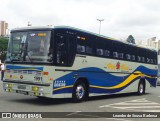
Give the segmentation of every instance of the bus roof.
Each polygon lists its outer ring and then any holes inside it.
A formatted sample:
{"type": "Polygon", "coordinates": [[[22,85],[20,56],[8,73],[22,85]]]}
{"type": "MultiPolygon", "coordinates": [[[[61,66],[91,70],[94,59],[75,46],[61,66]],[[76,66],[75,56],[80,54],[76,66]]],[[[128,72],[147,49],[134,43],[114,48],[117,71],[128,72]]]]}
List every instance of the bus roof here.
{"type": "Polygon", "coordinates": [[[94,33],[89,31],[84,30],[73,27],[67,26],[56,26],[53,28],[62,28],[71,29],[83,32],[94,35],[100,37],[105,38],[111,40],[112,40],[123,43],[128,45],[135,46],[141,48],[148,49],[154,51],[158,51],[154,48],[145,46],[135,44],[129,43],[122,41],[119,40],[114,38],[109,37],[99,34],[94,33]]]}
{"type": "Polygon", "coordinates": [[[40,26],[34,27],[31,26],[27,27],[21,27],[12,29],[11,32],[15,31],[19,31],[30,30],[43,29],[53,29],[53,26],[40,26]]]}
{"type": "Polygon", "coordinates": [[[88,31],[77,28],[68,26],[55,26],[55,28],[64,28],[71,29],[83,32],[94,35],[104,38],[106,38],[112,40],[116,40],[116,39],[109,37],[99,34],[98,34],[88,31]]]}
{"type": "Polygon", "coordinates": [[[33,30],[39,30],[40,29],[45,30],[60,29],[67,29],[76,30],[82,32],[83,32],[97,36],[103,38],[116,41],[119,42],[129,45],[134,46],[141,48],[148,49],[154,51],[158,51],[154,48],[149,47],[145,46],[142,46],[130,43],[124,42],[125,41],[120,41],[120,40],[109,37],[99,34],[98,34],[88,31],[73,27],[67,26],[53,26],[55,27],[51,26],[40,26],[34,27],[31,26],[27,27],[23,27],[12,29],[11,32],[18,31],[33,30]]]}

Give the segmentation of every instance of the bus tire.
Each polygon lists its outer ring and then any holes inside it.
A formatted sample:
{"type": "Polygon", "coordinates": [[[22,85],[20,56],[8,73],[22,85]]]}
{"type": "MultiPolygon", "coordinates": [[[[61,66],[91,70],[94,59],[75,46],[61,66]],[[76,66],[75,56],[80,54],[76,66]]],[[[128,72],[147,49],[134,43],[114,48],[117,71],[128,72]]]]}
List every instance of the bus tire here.
{"type": "Polygon", "coordinates": [[[77,102],[75,103],[81,102],[85,100],[87,96],[87,87],[85,83],[83,82],[78,81],[74,86],[72,96],[73,102],[77,102]]]}
{"type": "Polygon", "coordinates": [[[142,95],[145,94],[145,80],[140,80],[139,84],[138,85],[138,95],[142,95]]]}

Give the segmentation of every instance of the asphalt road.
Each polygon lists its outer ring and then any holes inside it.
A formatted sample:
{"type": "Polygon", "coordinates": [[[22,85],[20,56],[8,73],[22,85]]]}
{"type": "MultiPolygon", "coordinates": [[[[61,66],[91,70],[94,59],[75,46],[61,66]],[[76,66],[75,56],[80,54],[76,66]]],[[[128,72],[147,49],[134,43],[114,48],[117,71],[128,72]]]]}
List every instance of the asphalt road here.
{"type": "MultiPolygon", "coordinates": [[[[149,121],[152,119],[150,118],[103,118],[103,116],[100,116],[92,113],[88,114],[84,113],[87,112],[119,112],[121,115],[121,112],[160,112],[160,85],[156,88],[151,90],[144,95],[143,96],[139,96],[135,93],[125,94],[118,94],[114,95],[90,97],[89,100],[81,103],[72,103],[71,99],[50,99],[42,100],[36,97],[32,96],[27,96],[19,94],[9,93],[4,92],[2,86],[2,82],[0,82],[0,112],[74,112],[72,113],[68,113],[66,117],[68,117],[66,118],[43,119],[34,119],[34,121],[52,120],[77,121],[91,121],[89,120],[96,121],[98,120],[107,121],[149,121]],[[83,118],[67,118],[70,117],[71,116],[78,116],[78,117],[82,116],[83,118]]],[[[159,121],[160,119],[160,118],[152,118],[153,121],[159,121]]],[[[7,120],[13,120],[11,119],[4,119],[7,120]]],[[[26,119],[19,119],[22,120],[28,120],[26,119]]]]}

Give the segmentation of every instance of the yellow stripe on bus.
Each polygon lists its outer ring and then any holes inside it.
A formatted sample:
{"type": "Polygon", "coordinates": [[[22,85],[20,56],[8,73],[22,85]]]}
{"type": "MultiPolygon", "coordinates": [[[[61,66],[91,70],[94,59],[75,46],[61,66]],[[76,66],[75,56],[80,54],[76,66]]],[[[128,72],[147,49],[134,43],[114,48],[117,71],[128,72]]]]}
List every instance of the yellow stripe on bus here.
{"type": "MultiPolygon", "coordinates": [[[[121,83],[115,86],[109,87],[99,86],[91,85],[89,86],[95,88],[108,89],[116,89],[121,88],[127,85],[132,82],[132,81],[138,77],[142,77],[142,76],[150,78],[157,78],[155,77],[149,76],[141,73],[140,71],[137,71],[132,74],[125,80],[121,83]]],[[[73,85],[69,85],[69,86],[60,87],[60,88],[53,89],[54,91],[67,88],[73,87],[73,85]]]]}
{"type": "Polygon", "coordinates": [[[72,85],[68,86],[64,86],[59,88],[53,89],[53,91],[60,90],[61,89],[70,88],[74,86],[72,85]]]}

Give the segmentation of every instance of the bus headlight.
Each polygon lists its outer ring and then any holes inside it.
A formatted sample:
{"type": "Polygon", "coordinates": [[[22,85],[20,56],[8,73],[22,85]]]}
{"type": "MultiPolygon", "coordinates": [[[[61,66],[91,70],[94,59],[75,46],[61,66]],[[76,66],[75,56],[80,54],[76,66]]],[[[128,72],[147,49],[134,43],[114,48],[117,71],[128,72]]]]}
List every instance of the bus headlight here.
{"type": "Polygon", "coordinates": [[[32,87],[32,91],[38,92],[36,91],[42,92],[43,90],[43,88],[42,87],[34,86],[32,87]]]}
{"type": "Polygon", "coordinates": [[[4,88],[8,88],[8,84],[4,84],[4,86],[3,84],[4,88]]]}
{"type": "Polygon", "coordinates": [[[4,88],[12,88],[12,84],[4,84],[4,86],[3,84],[4,88]]]}
{"type": "Polygon", "coordinates": [[[8,92],[12,92],[12,89],[8,89],[8,92]]]}
{"type": "Polygon", "coordinates": [[[8,88],[12,88],[12,84],[8,84],[8,88]]]}
{"type": "Polygon", "coordinates": [[[39,93],[39,96],[43,96],[43,93],[39,93]]]}
{"type": "Polygon", "coordinates": [[[37,86],[33,86],[32,89],[32,91],[38,91],[39,88],[37,86]]]}
{"type": "Polygon", "coordinates": [[[39,87],[38,91],[42,92],[43,90],[43,88],[41,87],[39,87]]]}
{"type": "Polygon", "coordinates": [[[38,92],[34,92],[34,96],[38,96],[38,92]]]}

